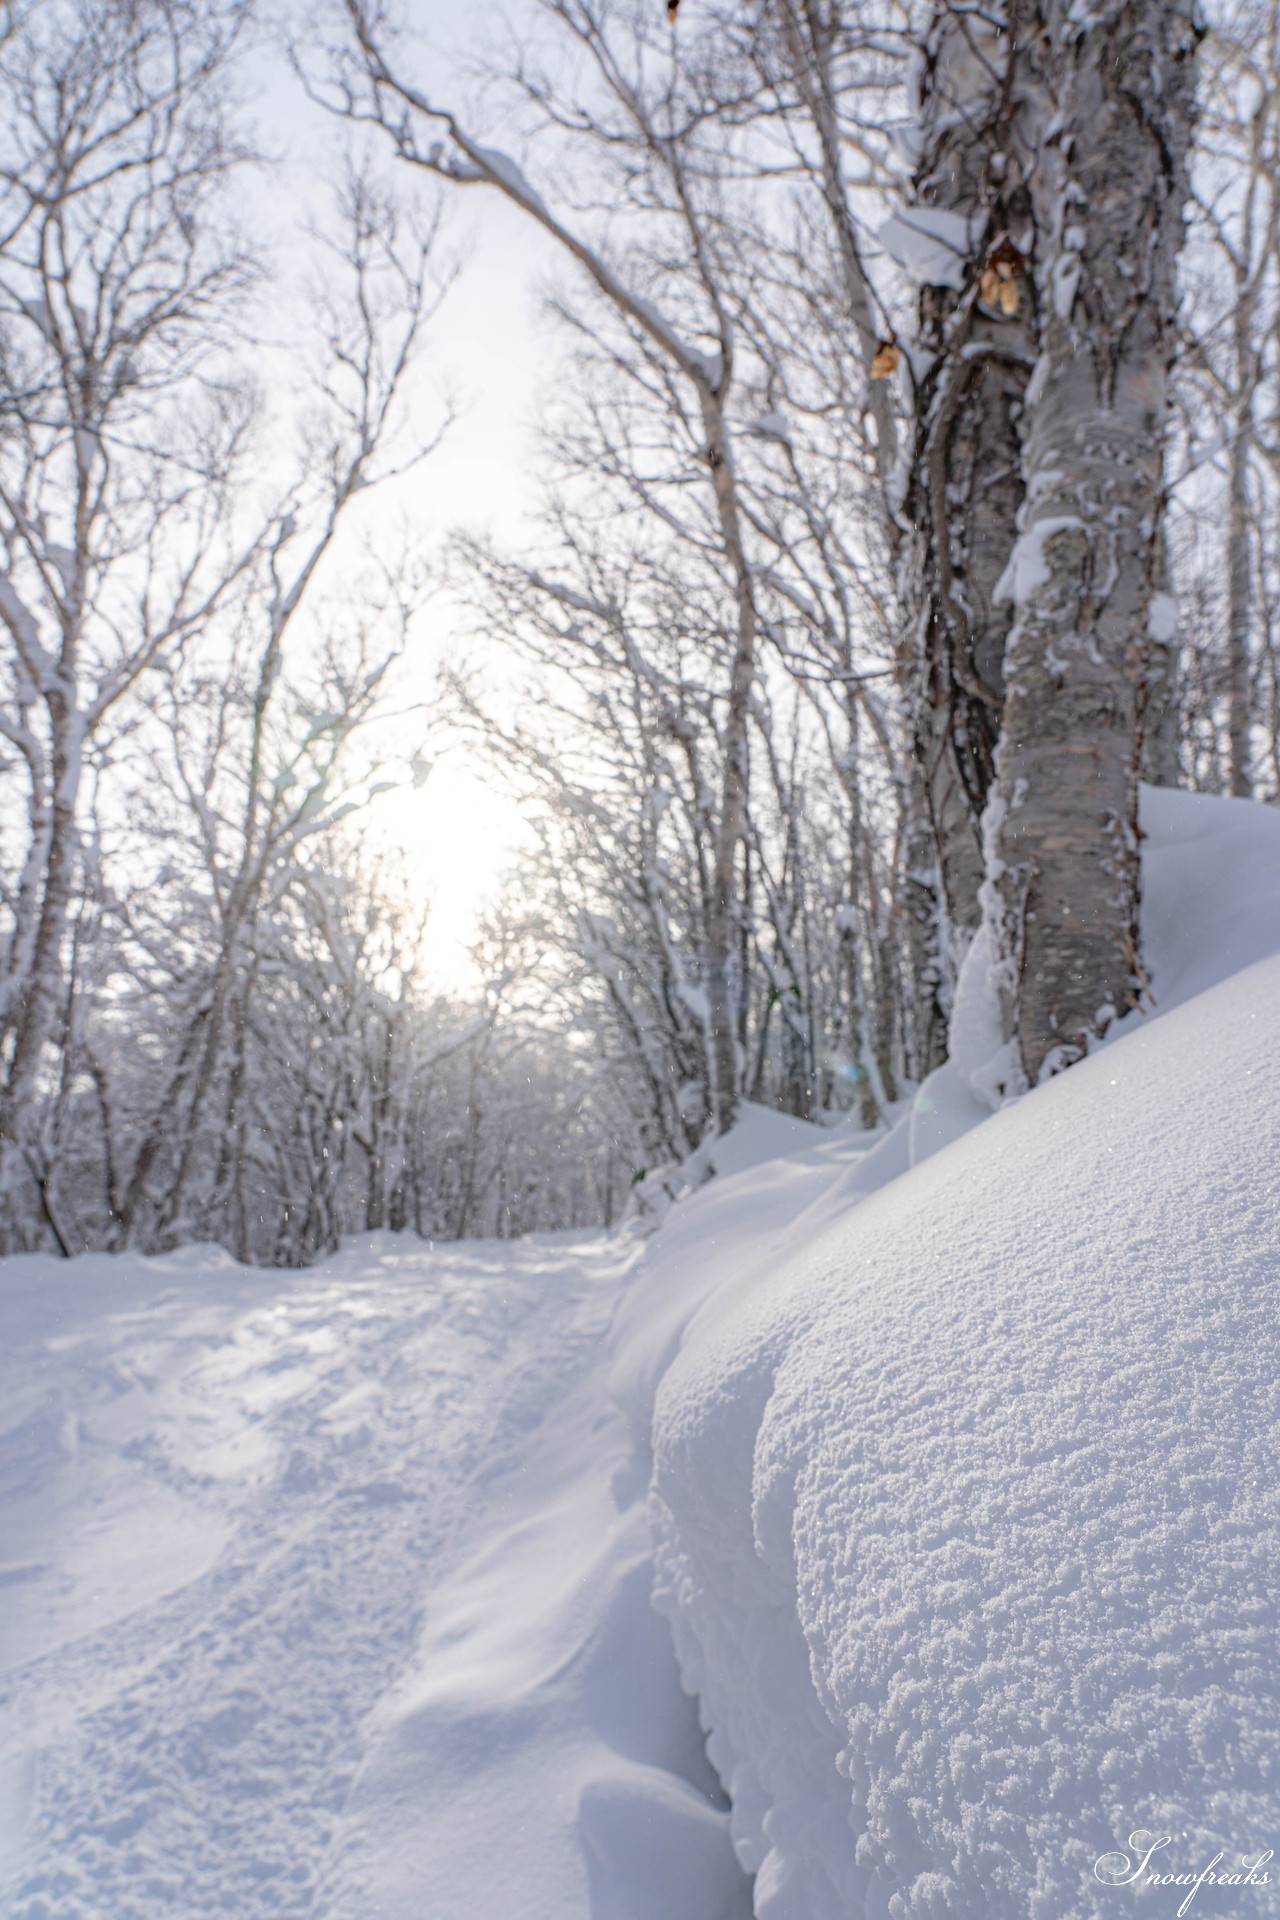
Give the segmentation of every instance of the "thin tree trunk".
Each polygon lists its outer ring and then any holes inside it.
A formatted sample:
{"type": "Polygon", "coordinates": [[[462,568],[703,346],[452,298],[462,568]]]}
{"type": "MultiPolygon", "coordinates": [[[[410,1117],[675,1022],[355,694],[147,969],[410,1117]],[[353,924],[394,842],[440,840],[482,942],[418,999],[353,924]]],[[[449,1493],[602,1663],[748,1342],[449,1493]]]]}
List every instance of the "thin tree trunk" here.
{"type": "Polygon", "coordinates": [[[856,924],[841,928],[841,942],[847,984],[849,1065],[856,1075],[859,1120],[864,1131],[876,1126],[881,1116],[877,1092],[893,1097],[883,1084],[877,1089],[867,1063],[876,1057],[876,1044],[886,1038],[886,1009],[882,993],[873,991],[873,1017],[868,1023],[863,962],[864,951],[874,982],[879,986],[881,958],[876,946],[881,936],[871,848],[862,803],[860,756],[860,705],[857,689],[851,684],[846,687],[845,704],[848,745],[840,766],[849,814],[847,882],[849,905],[856,910],[856,924]]]}
{"type": "Polygon", "coordinates": [[[201,1120],[220,1065],[226,1009],[234,987],[236,952],[252,896],[245,895],[238,877],[228,905],[208,1007],[203,1016],[203,1038],[187,1111],[180,1125],[180,1143],[174,1175],[160,1211],[157,1230],[163,1244],[175,1243],[174,1234],[179,1233],[187,1189],[197,1154],[201,1120]]]}
{"type": "Polygon", "coordinates": [[[1251,761],[1251,687],[1250,658],[1251,596],[1250,513],[1248,481],[1251,438],[1252,390],[1244,395],[1232,434],[1229,476],[1227,560],[1228,611],[1227,624],[1228,764],[1230,794],[1248,798],[1252,792],[1251,761]]]}
{"type": "Polygon", "coordinates": [[[76,816],[80,780],[82,732],[79,713],[66,710],[60,697],[50,699],[53,748],[49,838],[40,894],[40,907],[27,977],[19,990],[14,1013],[14,1044],[0,1112],[0,1135],[6,1143],[17,1143],[33,1107],[33,1096],[44,1048],[53,1031],[63,970],[63,948],[73,887],[78,840],[76,816]]]}
{"type": "Polygon", "coordinates": [[[1079,1058],[1139,991],[1137,789],[1150,612],[1158,571],[1166,390],[1175,342],[1175,266],[1182,230],[1196,32],[1190,0],[1110,0],[1079,24],[1069,0],[1048,0],[1035,54],[1041,91],[1025,95],[1038,162],[1033,181],[1044,321],[1025,452],[1026,522],[1004,583],[1016,610],[1005,659],[1006,696],[998,782],[987,813],[991,912],[1005,1033],[1018,1055],[1005,1086],[1031,1084],[1079,1058]]]}
{"type": "Polygon", "coordinates": [[[1149,650],[1141,719],[1142,740],[1141,759],[1142,778],[1150,785],[1173,788],[1179,784],[1180,711],[1179,706],[1180,642],[1178,615],[1165,542],[1161,536],[1157,553],[1156,591],[1149,610],[1147,629],[1149,650]]]}
{"type": "Polygon", "coordinates": [[[386,1224],[387,1202],[387,1167],[393,1087],[395,1024],[393,1017],[387,1014],[383,1020],[381,1043],[373,1052],[370,1070],[370,1118],[365,1228],[371,1232],[383,1229],[386,1224]]]}
{"type": "Polygon", "coordinates": [[[738,928],[736,871],[739,845],[744,835],[748,784],[748,736],[751,694],[755,676],[757,620],[753,585],[743,543],[742,526],[722,397],[729,378],[725,369],[715,393],[705,389],[701,393],[703,420],[707,436],[705,456],[711,474],[725,555],[735,580],[737,623],[722,741],[723,767],[720,812],[715,834],[712,890],[707,923],[707,993],[712,1046],[716,1132],[724,1133],[736,1119],[740,1079],[737,1034],[737,997],[742,985],[736,978],[735,954],[738,928]]]}
{"type": "Polygon", "coordinates": [[[913,755],[908,766],[908,796],[899,882],[904,914],[903,934],[914,998],[909,1071],[920,1081],[946,1060],[949,995],[941,956],[944,936],[940,921],[941,890],[939,885],[937,847],[933,824],[925,798],[921,761],[913,755]]]}
{"type": "Polygon", "coordinates": [[[479,1154],[481,1119],[477,1089],[477,1065],[473,1052],[471,1056],[467,1116],[467,1129],[463,1154],[463,1177],[453,1237],[456,1241],[465,1238],[476,1196],[476,1176],[479,1154]]]}
{"type": "Polygon", "coordinates": [[[41,922],[43,884],[48,868],[54,820],[46,767],[38,744],[33,741],[28,759],[31,788],[28,805],[29,841],[13,906],[13,924],[7,948],[3,983],[0,987],[0,1040],[7,1040],[18,1021],[22,999],[32,975],[36,941],[41,922]]]}

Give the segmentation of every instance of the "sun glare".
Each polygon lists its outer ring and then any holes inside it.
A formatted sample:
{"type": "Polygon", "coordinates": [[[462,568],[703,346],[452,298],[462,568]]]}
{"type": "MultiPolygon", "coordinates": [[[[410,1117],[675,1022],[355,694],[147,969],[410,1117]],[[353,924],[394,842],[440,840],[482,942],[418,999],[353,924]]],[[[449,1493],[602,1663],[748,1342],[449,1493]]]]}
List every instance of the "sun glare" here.
{"type": "Polygon", "coordinates": [[[432,768],[421,790],[386,796],[388,835],[403,853],[406,884],[414,895],[432,903],[423,949],[425,971],[430,984],[445,989],[468,989],[479,977],[468,953],[486,905],[495,897],[525,835],[517,803],[486,785],[463,759],[444,756],[432,768]]]}

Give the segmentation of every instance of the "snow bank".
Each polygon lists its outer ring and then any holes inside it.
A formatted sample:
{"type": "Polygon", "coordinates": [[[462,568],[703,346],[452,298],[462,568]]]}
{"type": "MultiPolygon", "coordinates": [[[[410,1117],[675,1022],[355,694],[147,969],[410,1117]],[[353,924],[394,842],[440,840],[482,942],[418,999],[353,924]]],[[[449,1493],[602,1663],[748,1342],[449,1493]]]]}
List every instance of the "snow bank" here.
{"type": "MultiPolygon", "coordinates": [[[[1228,1872],[1280,1842],[1277,1454],[1280,1418],[1276,1172],[1280,1142],[1280,957],[1222,976],[1280,945],[1280,818],[1250,804],[1146,795],[1147,931],[1159,1017],[1134,1018],[1114,1044],[847,1209],[848,1194],[892,1144],[823,1182],[815,1152],[708,1190],[680,1208],[630,1298],[615,1379],[640,1428],[650,1382],[659,1601],[671,1620],[687,1685],[696,1688],[761,1920],[1122,1915],[1137,1896],[1115,1856],[1144,1830],[1169,1841],[1147,1870],[1228,1872]],[[765,1245],[757,1217],[791,1182],[808,1197],[765,1245]],[[671,1303],[691,1260],[699,1282],[683,1323],[671,1303]]],[[[1196,1893],[1196,1912],[1280,1913],[1274,1862],[1265,1885],[1196,1893]]],[[[1184,1893],[1159,1895],[1140,1910],[1174,1913],[1184,1893]]]]}
{"type": "MultiPolygon", "coordinates": [[[[1143,943],[1151,976],[1152,1000],[1157,1012],[1166,1012],[1280,948],[1280,809],[1247,801],[1143,787],[1139,820],[1143,833],[1143,943]]],[[[1142,1016],[1130,1014],[1121,1031],[1135,1030],[1142,1016]]]]}
{"type": "MultiPolygon", "coordinates": [[[[1113,1024],[1103,1044],[1109,1044],[1280,947],[1280,809],[1249,802],[1143,786],[1140,791],[1140,825],[1142,833],[1142,949],[1149,982],[1144,1005],[1113,1024]]],[[[909,1163],[916,1164],[985,1120],[1001,1101],[997,1090],[1009,1068],[985,931],[980,929],[960,970],[949,1036],[949,1059],[922,1084],[906,1124],[909,1163]]]]}

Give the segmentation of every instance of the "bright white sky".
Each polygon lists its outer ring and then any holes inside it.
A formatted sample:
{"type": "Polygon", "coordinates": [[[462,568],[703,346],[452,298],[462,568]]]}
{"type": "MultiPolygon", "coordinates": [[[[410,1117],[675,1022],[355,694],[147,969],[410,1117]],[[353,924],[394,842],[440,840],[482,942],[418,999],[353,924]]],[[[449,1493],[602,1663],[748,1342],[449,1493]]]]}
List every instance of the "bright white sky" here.
{"type": "MultiPolygon", "coordinates": [[[[551,245],[519,212],[485,189],[462,189],[449,199],[448,240],[465,249],[468,259],[432,330],[421,377],[427,390],[421,410],[430,419],[432,385],[445,384],[457,400],[459,416],[441,448],[403,484],[395,498],[377,495],[376,511],[406,516],[431,550],[454,527],[488,531],[500,540],[516,540],[533,499],[532,424],[539,385],[556,365],[557,343],[539,314],[536,282],[559,265],[551,245]]],[[[434,899],[426,961],[442,985],[463,985],[473,978],[465,952],[479,909],[495,890],[521,836],[515,804],[483,782],[460,748],[441,756],[421,791],[389,794],[378,803],[389,841],[405,850],[412,882],[434,899]]],[[[414,56],[416,77],[458,102],[472,91],[456,62],[501,32],[503,11],[491,0],[410,0],[412,17],[429,41],[414,56]]],[[[288,171],[301,208],[318,173],[332,170],[341,150],[342,128],[310,105],[282,63],[256,104],[263,137],[294,155],[288,171]]],[[[463,611],[441,598],[429,605],[420,623],[408,698],[427,698],[436,664],[457,642],[463,611]]],[[[413,178],[401,168],[398,182],[412,192],[413,178]]]]}

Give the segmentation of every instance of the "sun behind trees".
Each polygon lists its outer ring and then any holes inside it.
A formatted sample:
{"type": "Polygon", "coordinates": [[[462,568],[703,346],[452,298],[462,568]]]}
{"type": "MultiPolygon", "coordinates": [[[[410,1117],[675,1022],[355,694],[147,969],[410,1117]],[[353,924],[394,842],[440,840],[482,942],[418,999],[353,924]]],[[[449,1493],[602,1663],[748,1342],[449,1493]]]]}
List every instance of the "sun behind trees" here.
{"type": "Polygon", "coordinates": [[[499,911],[480,996],[451,1008],[420,976],[403,888],[371,879],[350,824],[377,787],[368,734],[413,618],[416,586],[396,559],[344,600],[317,568],[371,478],[418,455],[398,407],[436,288],[432,234],[361,173],[328,228],[334,312],[319,325],[328,425],[255,525],[238,490],[256,421],[230,314],[265,267],[232,236],[226,193],[247,155],[229,90],[254,9],[82,5],[24,17],[2,54],[14,118],[5,161],[3,476],[7,638],[5,1228],[10,1246],[221,1238],[243,1258],[304,1260],[360,1225],[461,1233],[614,1217],[633,1174],[686,1157],[752,1099],[806,1118],[879,1125],[944,1059],[959,969],[986,999],[994,1047],[969,1091],[991,1104],[1073,1063],[1147,990],[1138,937],[1138,777],[1275,795],[1279,701],[1272,646],[1276,268],[1270,10],[1243,6],[1199,29],[1187,4],[852,9],[827,0],[651,6],[608,0],[527,0],[520,47],[491,66],[482,111],[505,130],[498,148],[365,0],[342,0],[294,60],[311,93],[395,161],[406,196],[477,187],[503,196],[560,247],[567,271],[552,299],[566,367],[542,405],[543,523],[519,551],[469,535],[453,543],[448,575],[481,643],[480,662],[447,670],[436,714],[522,802],[532,839],[499,911]],[[66,125],[22,102],[84,93],[66,125]],[[542,1140],[513,1187],[508,1163],[521,1130],[542,1140]],[[1179,649],[1176,591],[1202,611],[1179,649]],[[50,213],[32,185],[52,168],[63,183],[50,213]],[[65,147],[80,119],[97,130],[79,158],[65,147]],[[1198,57],[1206,106],[1194,147],[1198,57]]]}

